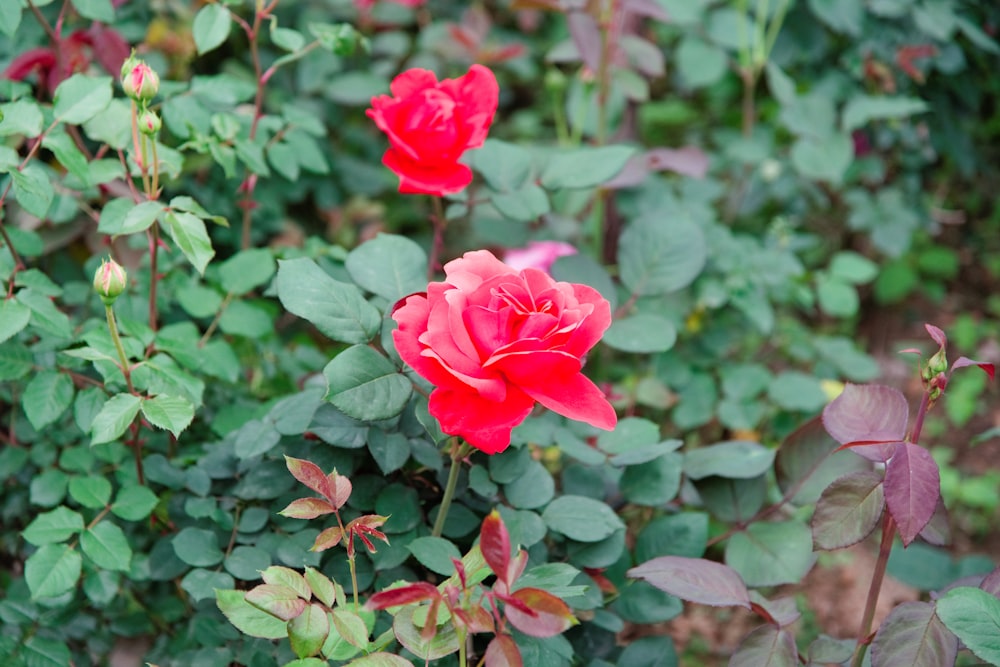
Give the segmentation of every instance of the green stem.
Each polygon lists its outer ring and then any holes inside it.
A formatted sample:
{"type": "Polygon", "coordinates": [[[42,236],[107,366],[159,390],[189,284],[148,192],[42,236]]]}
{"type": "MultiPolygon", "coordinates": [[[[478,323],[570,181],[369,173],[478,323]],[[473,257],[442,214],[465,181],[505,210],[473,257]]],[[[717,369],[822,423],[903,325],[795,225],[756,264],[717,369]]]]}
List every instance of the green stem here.
{"type": "Polygon", "coordinates": [[[458,633],[459,645],[459,667],[467,667],[467,659],[466,650],[467,638],[463,632],[459,631],[458,633]]]}
{"type": "Polygon", "coordinates": [[[106,317],[110,334],[118,354],[120,362],[120,366],[127,385],[128,391],[133,394],[136,394],[132,384],[128,361],[122,344],[120,338],[116,321],[111,304],[105,304],[106,313],[106,317]]]}
{"type": "Polygon", "coordinates": [[[859,627],[856,650],[852,662],[852,667],[861,667],[873,620],[892,545],[895,532],[895,523],[890,512],[886,509],[883,517],[882,536],[880,548],[867,598],[866,605],[862,621],[859,627]]]}
{"type": "Polygon", "coordinates": [[[353,555],[349,555],[348,559],[352,585],[354,607],[355,612],[357,612],[359,608],[358,587],[355,558],[353,555]]]}
{"type": "Polygon", "coordinates": [[[440,537],[452,502],[457,485],[462,459],[467,454],[467,447],[463,442],[461,445],[457,442],[457,438],[453,438],[451,459],[452,463],[441,504],[433,527],[432,534],[433,537],[440,537]]]}

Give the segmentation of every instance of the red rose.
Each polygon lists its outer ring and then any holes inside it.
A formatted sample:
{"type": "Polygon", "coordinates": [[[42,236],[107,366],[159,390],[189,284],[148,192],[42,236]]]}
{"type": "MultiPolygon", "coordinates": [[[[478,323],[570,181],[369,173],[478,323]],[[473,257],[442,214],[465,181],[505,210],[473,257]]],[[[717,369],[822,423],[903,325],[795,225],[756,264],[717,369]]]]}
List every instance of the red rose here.
{"type": "Polygon", "coordinates": [[[392,336],[401,358],[423,377],[436,386],[429,399],[429,410],[447,433],[462,436],[470,444],[490,454],[501,452],[510,444],[511,430],[528,416],[537,401],[557,413],[610,431],[616,425],[616,413],[597,386],[581,373],[582,357],[598,342],[611,321],[610,305],[596,290],[584,285],[558,282],[542,271],[530,268],[517,272],[485,250],[478,250],[445,265],[446,281],[429,283],[427,294],[410,295],[392,316],[399,326],[392,336]]]}
{"type": "Polygon", "coordinates": [[[499,89],[493,73],[483,66],[473,65],[467,74],[456,79],[437,80],[434,73],[424,69],[411,69],[397,76],[391,84],[392,97],[385,95],[374,97],[367,114],[389,138],[390,147],[383,156],[383,164],[400,177],[399,191],[405,193],[422,193],[440,196],[458,192],[472,181],[472,171],[458,161],[467,149],[482,147],[497,108],[499,89]]]}

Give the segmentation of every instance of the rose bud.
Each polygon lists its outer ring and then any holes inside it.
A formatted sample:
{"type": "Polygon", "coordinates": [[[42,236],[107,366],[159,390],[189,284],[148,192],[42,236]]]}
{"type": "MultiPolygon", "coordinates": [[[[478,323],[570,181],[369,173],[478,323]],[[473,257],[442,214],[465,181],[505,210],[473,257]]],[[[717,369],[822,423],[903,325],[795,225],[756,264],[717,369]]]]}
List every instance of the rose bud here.
{"type": "Polygon", "coordinates": [[[139,60],[133,58],[125,63],[132,63],[131,69],[123,72],[121,83],[124,91],[128,97],[143,104],[148,102],[156,96],[159,86],[159,77],[148,65],[139,60]]]}
{"type": "Polygon", "coordinates": [[[161,121],[158,115],[154,112],[150,110],[144,110],[140,115],[138,121],[138,127],[139,131],[148,136],[152,136],[158,133],[161,127],[161,121]]]}
{"type": "Polygon", "coordinates": [[[95,273],[93,284],[95,290],[105,305],[111,305],[127,287],[127,275],[125,270],[113,260],[103,262],[95,273]]]}

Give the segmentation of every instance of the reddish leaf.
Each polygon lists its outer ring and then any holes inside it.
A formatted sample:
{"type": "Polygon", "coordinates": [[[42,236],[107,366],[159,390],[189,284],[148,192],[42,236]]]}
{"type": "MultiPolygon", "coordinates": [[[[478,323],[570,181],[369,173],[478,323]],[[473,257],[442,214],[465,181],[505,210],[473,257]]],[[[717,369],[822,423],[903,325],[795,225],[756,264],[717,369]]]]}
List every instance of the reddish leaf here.
{"type": "Polygon", "coordinates": [[[309,461],[285,456],[286,464],[289,471],[298,481],[319,494],[336,506],[335,500],[328,476],[315,464],[309,461]]]}
{"type": "Polygon", "coordinates": [[[329,502],[316,498],[301,498],[293,501],[284,509],[278,513],[289,518],[304,519],[312,519],[327,514],[333,513],[335,509],[329,502]]]}
{"type": "Polygon", "coordinates": [[[969,366],[977,366],[987,373],[987,374],[991,380],[995,380],[995,367],[993,363],[981,362],[969,359],[965,357],[961,357],[955,361],[951,369],[953,371],[958,368],[969,366]]]}
{"type": "Polygon", "coordinates": [[[662,590],[685,600],[713,606],[739,606],[750,609],[749,595],[745,584],[738,573],[726,565],[704,559],[675,556],[665,556],[656,558],[631,569],[627,573],[628,577],[642,579],[662,590]]]}
{"type": "Polygon", "coordinates": [[[934,604],[925,602],[906,602],[894,608],[878,629],[871,646],[871,667],[938,667],[944,665],[954,665],[958,650],[958,640],[936,616],[934,604]]]}
{"type": "Polygon", "coordinates": [[[825,431],[820,417],[810,420],[790,434],[781,444],[776,453],[774,467],[778,486],[784,494],[795,492],[790,501],[796,505],[813,504],[833,481],[850,472],[870,468],[870,464],[856,456],[831,456],[838,448],[838,443],[825,431]]]}
{"type": "Polygon", "coordinates": [[[391,589],[384,590],[371,596],[365,604],[366,609],[373,610],[406,605],[426,600],[441,598],[441,594],[435,586],[425,582],[418,582],[391,589]]]}
{"type": "Polygon", "coordinates": [[[483,520],[480,537],[480,549],[484,559],[492,571],[509,587],[512,582],[508,577],[508,572],[510,564],[511,545],[507,529],[499,513],[495,509],[483,520]]]}
{"type": "Polygon", "coordinates": [[[763,617],[769,622],[779,627],[785,627],[797,621],[801,616],[794,597],[786,597],[770,600],[764,597],[756,591],[750,591],[751,605],[751,610],[763,617]]]}
{"type": "Polygon", "coordinates": [[[469,610],[465,610],[460,608],[454,608],[453,612],[465,626],[469,634],[490,633],[495,633],[495,627],[493,617],[489,611],[482,607],[476,606],[469,610]]]}
{"type": "Polygon", "coordinates": [[[23,52],[12,60],[4,72],[4,78],[16,81],[22,80],[37,70],[46,72],[55,67],[57,61],[55,53],[51,48],[34,48],[23,52]]]}
{"type": "Polygon", "coordinates": [[[295,590],[287,586],[271,584],[262,584],[248,591],[245,597],[246,601],[252,605],[284,621],[292,620],[301,614],[307,605],[306,601],[299,597],[295,590]]]}
{"type": "Polygon", "coordinates": [[[985,577],[979,586],[980,589],[995,596],[995,597],[1000,598],[1000,568],[997,568],[985,577]]]}
{"type": "Polygon", "coordinates": [[[850,445],[856,453],[871,460],[886,461],[892,454],[895,443],[904,440],[908,420],[909,406],[903,394],[894,388],[882,385],[861,385],[847,384],[842,394],[824,409],[822,417],[824,426],[832,437],[843,445],[850,445]]]}
{"type": "Polygon", "coordinates": [[[948,513],[942,498],[939,497],[933,514],[928,522],[920,532],[919,537],[930,544],[938,546],[948,545],[951,541],[950,523],[948,513]]]}
{"type": "Polygon", "coordinates": [[[654,148],[646,153],[646,158],[651,168],[655,170],[669,170],[676,173],[697,178],[704,178],[707,172],[709,162],[707,154],[700,148],[692,146],[688,146],[677,149],[661,148],[654,148]]]}
{"type": "Polygon", "coordinates": [[[327,476],[329,485],[333,496],[332,498],[333,506],[338,509],[346,503],[350,496],[353,489],[352,484],[348,478],[338,474],[335,469],[327,476]]]}
{"type": "Polygon", "coordinates": [[[490,643],[487,648],[485,655],[485,667],[523,667],[523,660],[521,654],[513,638],[509,635],[497,635],[490,643]]]}
{"type": "Polygon", "coordinates": [[[266,584],[285,586],[295,591],[297,595],[304,600],[309,601],[312,595],[312,591],[305,577],[296,571],[286,567],[280,566],[270,566],[261,572],[261,577],[266,584]]]}
{"type": "Polygon", "coordinates": [[[921,447],[910,443],[898,443],[893,456],[887,464],[884,486],[887,506],[898,527],[904,546],[908,546],[929,521],[935,510],[940,494],[940,480],[938,466],[928,451],[921,447]]]}
{"type": "Polygon", "coordinates": [[[833,550],[853,545],[864,539],[873,531],[882,515],[885,504],[882,476],[872,471],[859,471],[840,478],[832,483],[822,494],[816,504],[812,520],[813,545],[818,549],[833,550]]]}
{"type": "Polygon", "coordinates": [[[338,526],[334,526],[323,531],[317,536],[310,551],[322,551],[335,546],[343,540],[343,532],[338,526]]]}
{"type": "Polygon", "coordinates": [[[791,633],[784,629],[780,629],[772,625],[766,625],[755,629],[746,636],[730,659],[728,667],[797,667],[800,663],[794,637],[791,633]]]}
{"type": "Polygon", "coordinates": [[[94,56],[103,69],[116,77],[119,76],[123,64],[130,54],[130,46],[123,36],[115,30],[100,23],[94,22],[88,30],[92,44],[99,46],[94,49],[94,56]]]}
{"type": "Polygon", "coordinates": [[[931,324],[925,323],[925,328],[933,340],[943,349],[947,346],[947,337],[943,330],[931,324]]]}
{"type": "Polygon", "coordinates": [[[523,633],[538,638],[552,637],[566,630],[577,622],[570,609],[561,599],[546,591],[535,588],[524,588],[516,591],[506,601],[505,616],[512,625],[523,633]],[[524,611],[525,606],[529,611],[524,611]]]}
{"type": "Polygon", "coordinates": [[[572,39],[583,62],[591,71],[597,72],[600,65],[602,38],[601,40],[601,32],[595,19],[589,14],[579,11],[575,11],[568,14],[567,19],[569,29],[572,39]]]}

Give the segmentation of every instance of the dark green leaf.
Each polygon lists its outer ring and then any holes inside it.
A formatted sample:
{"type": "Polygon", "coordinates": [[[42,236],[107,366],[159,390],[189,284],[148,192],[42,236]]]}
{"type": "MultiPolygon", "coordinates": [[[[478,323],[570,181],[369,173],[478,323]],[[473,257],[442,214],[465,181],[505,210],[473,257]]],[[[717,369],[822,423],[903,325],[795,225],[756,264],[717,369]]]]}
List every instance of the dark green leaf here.
{"type": "Polygon", "coordinates": [[[618,261],[622,282],[634,295],[656,295],[674,292],[690,284],[701,272],[707,258],[707,246],[701,229],[693,223],[682,219],[669,219],[666,214],[662,217],[647,215],[637,219],[627,226],[621,237],[618,252],[618,261]]]}
{"type": "Polygon", "coordinates": [[[611,508],[603,502],[582,496],[563,495],[552,501],[543,512],[542,517],[549,529],[560,533],[574,540],[582,542],[596,542],[606,538],[624,525],[611,508]]]}
{"type": "Polygon", "coordinates": [[[125,486],[120,489],[111,508],[112,513],[123,519],[131,521],[138,521],[146,518],[158,504],[159,500],[154,492],[145,486],[134,485],[136,486],[125,486]]]}
{"type": "Polygon", "coordinates": [[[109,521],[102,521],[92,528],[84,531],[80,538],[80,545],[83,552],[93,563],[102,569],[127,572],[131,566],[132,550],[121,528],[109,521]]]}
{"type": "Polygon", "coordinates": [[[809,527],[797,520],[778,522],[756,522],[731,537],[726,547],[725,562],[740,574],[747,585],[752,587],[780,585],[799,581],[813,564],[812,535],[809,527]]]}
{"type": "Polygon", "coordinates": [[[385,234],[379,234],[375,238],[364,243],[353,250],[348,254],[345,265],[351,277],[357,285],[393,303],[407,295],[426,290],[427,282],[427,256],[421,247],[411,240],[401,236],[385,234]]]}
{"type": "Polygon", "coordinates": [[[310,259],[280,260],[276,282],[279,298],[288,311],[311,322],[324,334],[340,342],[358,344],[367,343],[378,333],[382,319],[378,311],[365,300],[356,286],[334,280],[310,259]]]}
{"type": "Polygon", "coordinates": [[[388,359],[367,345],[354,345],[336,356],[323,370],[330,387],[325,398],[346,415],[364,421],[374,421],[395,417],[403,410],[412,392],[412,385],[409,379],[402,375],[388,359]]]}
{"type": "Polygon", "coordinates": [[[227,573],[197,568],[187,573],[180,582],[181,588],[187,592],[195,602],[215,597],[216,590],[226,590],[235,585],[234,578],[227,573]]]}
{"type": "Polygon", "coordinates": [[[684,473],[691,479],[697,480],[711,476],[718,476],[739,479],[746,479],[758,476],[770,468],[775,456],[774,450],[768,449],[757,443],[749,441],[728,441],[685,452],[684,473]]]}
{"type": "Polygon", "coordinates": [[[211,567],[221,562],[224,556],[223,552],[219,549],[217,536],[214,531],[202,529],[187,527],[174,536],[172,541],[173,549],[178,558],[189,565],[197,567],[211,567]]]}
{"type": "Polygon", "coordinates": [[[34,376],[25,389],[22,398],[22,405],[27,416],[32,425],[36,430],[40,431],[57,420],[66,410],[72,402],[74,394],[74,388],[73,381],[68,374],[61,373],[54,371],[43,371],[34,376]]]}
{"type": "Polygon", "coordinates": [[[411,541],[406,547],[420,563],[429,569],[444,576],[450,576],[456,572],[452,559],[461,559],[461,554],[456,546],[447,539],[435,537],[421,537],[411,541]]]}
{"type": "Polygon", "coordinates": [[[24,577],[33,598],[57,597],[73,589],[79,580],[82,568],[82,558],[76,550],[62,544],[48,544],[41,547],[25,561],[24,577]]]}

